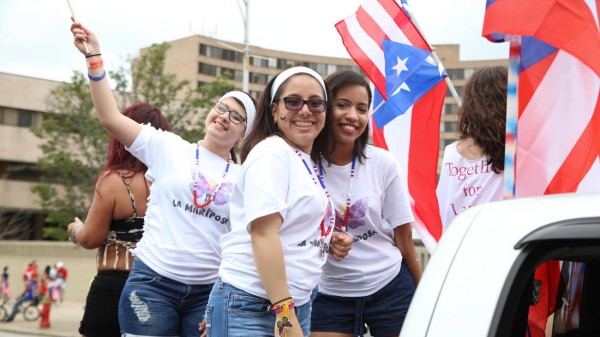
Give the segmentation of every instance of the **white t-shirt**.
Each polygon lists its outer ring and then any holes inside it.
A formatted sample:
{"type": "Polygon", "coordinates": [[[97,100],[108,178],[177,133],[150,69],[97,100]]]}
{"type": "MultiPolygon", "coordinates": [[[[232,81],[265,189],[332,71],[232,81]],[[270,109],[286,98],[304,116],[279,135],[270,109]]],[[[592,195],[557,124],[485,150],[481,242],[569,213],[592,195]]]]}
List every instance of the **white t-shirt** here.
{"type": "MultiPolygon", "coordinates": [[[[269,298],[257,272],[249,229],[250,222],[260,217],[278,212],[283,220],[279,233],[284,256],[289,291],[298,306],[309,302],[311,293],[317,284],[327,256],[322,257],[318,242],[320,238],[320,224],[326,208],[326,197],[320,185],[316,186],[300,158],[284,140],[277,136],[272,136],[259,143],[252,149],[243,165],[231,197],[231,219],[232,231],[221,237],[222,261],[219,273],[223,281],[258,297],[269,298]]],[[[300,152],[312,171],[312,163],[308,154],[300,152]]],[[[324,241],[329,243],[333,230],[324,241]]]]}
{"type": "MultiPolygon", "coordinates": [[[[213,284],[216,280],[221,259],[218,240],[220,236],[230,231],[229,198],[241,166],[232,162],[227,175],[212,203],[200,209],[193,205],[193,172],[195,168],[196,144],[189,143],[173,133],[157,130],[150,126],[144,125],[141,132],[128,150],[148,166],[147,179],[153,182],[145,218],[144,235],[132,253],[160,275],[185,284],[213,284]]],[[[213,187],[220,182],[227,164],[226,160],[200,146],[199,151],[200,175],[205,178],[198,180],[213,187]]],[[[199,196],[199,202],[203,202],[205,197],[199,196]]]]}
{"type": "MultiPolygon", "coordinates": [[[[355,168],[355,176],[352,183],[352,188],[349,219],[347,225],[348,233],[354,238],[352,248],[347,256],[340,261],[330,258],[323,269],[323,274],[319,283],[319,292],[331,295],[349,297],[361,297],[371,295],[385,286],[398,274],[401,266],[402,256],[394,241],[394,228],[401,225],[414,221],[406,188],[402,182],[399,165],[393,155],[388,151],[368,145],[366,149],[367,160],[361,165],[357,157],[355,168]]],[[[343,166],[330,165],[322,159],[325,183],[332,195],[336,209],[337,226],[342,224],[346,207],[352,162],[343,166]]]]}
{"type": "Polygon", "coordinates": [[[469,160],[463,157],[457,150],[457,143],[456,141],[446,146],[444,153],[440,176],[436,192],[438,199],[443,227],[445,230],[458,214],[473,206],[492,201],[503,200],[503,173],[498,174],[493,171],[491,164],[487,164],[487,156],[472,160],[469,160]]]}

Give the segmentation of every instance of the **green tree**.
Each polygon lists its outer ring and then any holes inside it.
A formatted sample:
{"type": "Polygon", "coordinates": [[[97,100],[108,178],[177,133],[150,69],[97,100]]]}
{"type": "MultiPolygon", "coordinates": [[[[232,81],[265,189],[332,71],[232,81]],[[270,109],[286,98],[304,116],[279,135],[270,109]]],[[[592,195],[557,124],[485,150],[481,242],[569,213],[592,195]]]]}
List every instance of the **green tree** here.
{"type": "MultiPolygon", "coordinates": [[[[84,218],[93,192],[95,178],[104,166],[109,134],[101,126],[95,113],[86,76],[75,71],[69,83],[65,83],[51,92],[46,116],[40,127],[31,129],[42,141],[41,149],[44,155],[37,161],[41,174],[41,182],[32,189],[40,196],[45,214],[44,239],[53,240],[67,240],[66,228],[75,215],[84,218]]],[[[114,90],[118,105],[122,109],[134,103],[145,102],[158,107],[165,114],[174,132],[190,142],[203,138],[204,132],[204,114],[223,93],[233,89],[228,75],[218,78],[208,85],[193,90],[188,81],[178,81],[173,74],[165,73],[164,65],[168,44],[154,44],[134,60],[130,60],[132,85],[129,91],[127,72],[122,68],[108,74],[114,85],[114,90]]]]}

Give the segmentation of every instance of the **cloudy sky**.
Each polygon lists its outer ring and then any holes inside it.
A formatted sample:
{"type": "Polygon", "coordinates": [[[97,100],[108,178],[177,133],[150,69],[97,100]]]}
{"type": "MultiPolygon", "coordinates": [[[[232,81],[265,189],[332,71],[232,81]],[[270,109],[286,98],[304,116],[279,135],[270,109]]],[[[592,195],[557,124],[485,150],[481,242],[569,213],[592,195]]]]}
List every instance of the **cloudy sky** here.
{"type": "MultiPolygon", "coordinates": [[[[137,55],[139,49],[157,43],[199,34],[234,42],[243,43],[244,31],[239,5],[244,5],[241,0],[69,0],[78,20],[95,32],[100,40],[106,66],[115,68],[128,58],[137,55]]],[[[85,63],[73,46],[70,31],[70,11],[66,0],[0,0],[0,72],[68,82],[73,70],[85,72],[85,63]]],[[[340,57],[349,57],[334,26],[339,21],[353,14],[360,4],[361,0],[249,0],[249,45],[271,49],[316,55],[340,57]]],[[[485,0],[409,0],[410,7],[425,36],[431,44],[460,44],[461,60],[508,58],[508,48],[507,44],[493,44],[481,37],[485,0]]]]}

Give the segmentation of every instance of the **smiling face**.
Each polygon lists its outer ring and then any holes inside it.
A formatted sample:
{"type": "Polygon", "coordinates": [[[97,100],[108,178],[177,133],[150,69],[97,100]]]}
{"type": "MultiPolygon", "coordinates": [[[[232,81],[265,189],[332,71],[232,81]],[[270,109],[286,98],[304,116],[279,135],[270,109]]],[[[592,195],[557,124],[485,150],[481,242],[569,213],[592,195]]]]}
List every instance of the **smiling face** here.
{"type": "Polygon", "coordinates": [[[303,104],[299,111],[290,111],[283,100],[284,97],[295,97],[305,100],[316,99],[323,100],[325,99],[323,87],[314,77],[306,74],[299,74],[289,78],[281,87],[278,96],[279,100],[271,104],[271,112],[275,122],[283,137],[290,145],[306,153],[310,153],[315,139],[324,126],[325,122],[326,112],[316,113],[312,113],[309,109],[308,104],[303,104]]]}
{"type": "Polygon", "coordinates": [[[227,151],[234,146],[237,141],[242,139],[246,128],[246,123],[244,122],[236,124],[231,121],[230,117],[231,111],[235,111],[245,118],[246,118],[246,112],[243,106],[230,96],[220,101],[226,105],[228,111],[221,114],[216,111],[214,106],[210,111],[205,120],[206,135],[203,143],[205,147],[204,142],[214,143],[227,148],[227,151]]]}
{"type": "Polygon", "coordinates": [[[345,146],[353,147],[355,142],[365,130],[368,124],[369,98],[367,90],[362,85],[348,85],[339,89],[331,102],[332,106],[331,127],[336,143],[336,147],[345,146]]]}

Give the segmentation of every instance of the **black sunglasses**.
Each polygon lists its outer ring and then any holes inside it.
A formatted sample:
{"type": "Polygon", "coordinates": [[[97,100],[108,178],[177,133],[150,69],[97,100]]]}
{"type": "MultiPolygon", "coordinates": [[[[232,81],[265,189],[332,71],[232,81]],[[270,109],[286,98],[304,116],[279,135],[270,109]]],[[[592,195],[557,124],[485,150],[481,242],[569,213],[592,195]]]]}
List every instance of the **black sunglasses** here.
{"type": "Polygon", "coordinates": [[[244,116],[237,112],[232,110],[229,110],[229,107],[225,104],[219,101],[218,103],[217,101],[214,108],[217,113],[221,115],[227,112],[229,112],[229,119],[232,123],[237,124],[243,123],[247,120],[244,116]]]}
{"type": "Polygon", "coordinates": [[[305,103],[307,105],[310,112],[316,114],[323,113],[326,109],[327,105],[327,101],[319,99],[314,99],[304,100],[297,97],[290,96],[280,99],[276,99],[275,102],[283,100],[286,108],[290,111],[296,112],[301,110],[305,103]]]}

